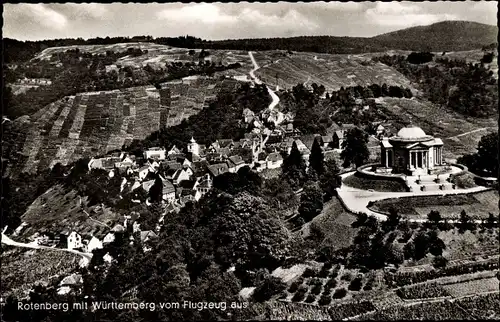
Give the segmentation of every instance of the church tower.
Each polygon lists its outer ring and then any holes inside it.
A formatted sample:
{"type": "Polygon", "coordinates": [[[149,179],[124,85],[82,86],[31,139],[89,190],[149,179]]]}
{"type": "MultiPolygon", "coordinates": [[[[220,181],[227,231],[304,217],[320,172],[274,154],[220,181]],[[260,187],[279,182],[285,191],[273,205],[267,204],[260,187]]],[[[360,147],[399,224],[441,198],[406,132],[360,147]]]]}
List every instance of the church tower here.
{"type": "Polygon", "coordinates": [[[193,137],[192,137],[189,144],[187,148],[189,153],[193,153],[191,154],[195,155],[199,156],[199,146],[196,142],[193,137]]]}

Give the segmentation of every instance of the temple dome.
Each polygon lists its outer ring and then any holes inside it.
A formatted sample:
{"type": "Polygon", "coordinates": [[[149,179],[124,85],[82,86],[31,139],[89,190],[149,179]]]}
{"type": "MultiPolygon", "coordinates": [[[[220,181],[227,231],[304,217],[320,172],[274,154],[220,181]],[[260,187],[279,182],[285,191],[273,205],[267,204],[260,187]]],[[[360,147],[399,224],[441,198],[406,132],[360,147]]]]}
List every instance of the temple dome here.
{"type": "Polygon", "coordinates": [[[397,138],[404,139],[415,139],[426,138],[428,137],[424,131],[419,127],[415,126],[411,126],[409,127],[405,127],[400,130],[397,134],[397,138]]]}

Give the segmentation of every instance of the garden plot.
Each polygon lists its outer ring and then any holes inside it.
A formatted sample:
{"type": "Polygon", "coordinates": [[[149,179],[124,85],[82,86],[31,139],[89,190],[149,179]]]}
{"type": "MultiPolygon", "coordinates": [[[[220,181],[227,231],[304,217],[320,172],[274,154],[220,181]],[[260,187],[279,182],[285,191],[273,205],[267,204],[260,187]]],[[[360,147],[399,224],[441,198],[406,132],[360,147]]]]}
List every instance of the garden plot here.
{"type": "Polygon", "coordinates": [[[469,281],[461,283],[445,285],[444,284],[443,288],[454,297],[459,297],[476,294],[491,292],[499,292],[499,280],[495,277],[483,279],[469,281]]]}

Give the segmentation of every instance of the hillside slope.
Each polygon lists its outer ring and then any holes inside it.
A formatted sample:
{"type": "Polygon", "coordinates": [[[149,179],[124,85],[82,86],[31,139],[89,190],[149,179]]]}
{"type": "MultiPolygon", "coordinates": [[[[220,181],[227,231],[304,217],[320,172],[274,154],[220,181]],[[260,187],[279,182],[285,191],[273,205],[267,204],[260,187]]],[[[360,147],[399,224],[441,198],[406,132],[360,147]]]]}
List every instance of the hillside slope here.
{"type": "Polygon", "coordinates": [[[485,45],[493,43],[497,41],[498,27],[475,22],[463,21],[446,21],[424,26],[418,26],[384,34],[371,38],[372,41],[379,42],[385,46],[397,49],[408,50],[447,51],[455,51],[468,50],[476,48],[480,48],[485,45]]]}
{"type": "Polygon", "coordinates": [[[238,86],[238,82],[232,79],[200,78],[193,78],[183,81],[164,83],[159,91],[153,86],[136,87],[118,90],[78,94],[74,96],[69,96],[50,104],[30,117],[31,122],[26,122],[26,117],[22,117],[27,131],[26,138],[16,164],[11,169],[14,173],[23,172],[33,173],[50,167],[57,163],[66,164],[84,157],[101,155],[113,150],[120,149],[135,139],[143,139],[153,132],[163,127],[177,125],[183,120],[197,113],[221,92],[232,91],[238,86]]]}

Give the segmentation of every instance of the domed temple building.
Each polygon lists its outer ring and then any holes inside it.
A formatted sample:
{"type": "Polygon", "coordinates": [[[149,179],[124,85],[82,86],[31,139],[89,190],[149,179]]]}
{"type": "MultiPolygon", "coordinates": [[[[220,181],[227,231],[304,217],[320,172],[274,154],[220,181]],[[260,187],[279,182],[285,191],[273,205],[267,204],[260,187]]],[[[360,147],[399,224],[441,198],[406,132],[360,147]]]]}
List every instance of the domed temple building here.
{"type": "Polygon", "coordinates": [[[382,165],[389,169],[392,169],[392,173],[398,173],[410,175],[419,175],[432,174],[436,166],[442,165],[442,153],[443,143],[441,139],[428,135],[419,127],[410,125],[401,129],[396,136],[385,138],[381,141],[381,161],[382,165]]]}

